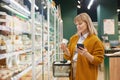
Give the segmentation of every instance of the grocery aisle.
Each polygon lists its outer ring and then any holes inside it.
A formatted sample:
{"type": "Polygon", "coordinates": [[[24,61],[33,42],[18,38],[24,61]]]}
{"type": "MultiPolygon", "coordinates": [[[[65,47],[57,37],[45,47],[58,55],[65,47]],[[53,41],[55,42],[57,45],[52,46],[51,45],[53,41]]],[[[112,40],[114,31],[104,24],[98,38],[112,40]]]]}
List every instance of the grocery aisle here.
{"type": "Polygon", "coordinates": [[[0,80],[30,80],[49,80],[47,79],[53,80],[53,77],[51,73],[49,73],[50,69],[51,69],[51,65],[53,62],[54,61],[58,60],[58,54],[60,54],[59,43],[61,41],[62,37],[62,19],[60,15],[60,10],[57,9],[59,8],[56,8],[53,1],[51,0],[50,1],[46,0],[40,1],[42,0],[0,0],[0,80]],[[41,13],[40,11],[36,9],[37,4],[35,3],[39,3],[41,13]],[[43,73],[44,75],[44,79],[43,78],[43,73]],[[34,7],[34,3],[36,5],[34,7]],[[42,7],[47,7],[45,8],[42,7]],[[44,66],[44,70],[43,68],[44,66]],[[47,71],[46,69],[47,67],[47,71]]]}

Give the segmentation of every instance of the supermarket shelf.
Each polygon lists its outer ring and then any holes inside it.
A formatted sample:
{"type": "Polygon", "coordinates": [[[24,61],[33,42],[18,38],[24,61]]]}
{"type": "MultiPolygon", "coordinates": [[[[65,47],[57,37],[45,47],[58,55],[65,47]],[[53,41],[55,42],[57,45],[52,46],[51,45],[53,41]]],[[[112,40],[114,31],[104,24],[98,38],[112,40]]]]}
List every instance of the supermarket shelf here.
{"type": "MultiPolygon", "coordinates": [[[[7,61],[10,62],[10,65],[15,63],[15,67],[12,67],[12,70],[15,72],[10,79],[13,80],[15,80],[26,79],[24,78],[29,76],[27,74],[31,73],[30,74],[30,78],[32,78],[32,80],[37,80],[34,78],[40,78],[39,80],[43,79],[43,76],[44,78],[45,80],[49,79],[53,80],[52,77],[53,79],[51,72],[52,64],[51,64],[54,60],[58,60],[57,56],[60,50],[58,49],[59,47],[60,37],[63,37],[58,34],[63,33],[58,30],[58,29],[62,27],[60,24],[58,19],[59,19],[56,13],[56,10],[52,9],[52,8],[49,4],[51,4],[51,2],[49,3],[49,1],[46,1],[46,7],[48,7],[47,13],[48,17],[47,17],[48,19],[46,20],[43,14],[37,13],[35,13],[32,10],[31,13],[19,4],[19,2],[15,2],[15,0],[7,0],[10,1],[9,4],[0,3],[0,6],[5,9],[5,11],[12,13],[12,15],[6,14],[7,13],[2,13],[0,14],[4,14],[8,17],[6,17],[7,22],[5,22],[10,29],[11,33],[10,35],[11,37],[12,38],[8,40],[14,39],[14,36],[19,36],[17,37],[23,38],[19,40],[17,41],[22,41],[23,40],[25,47],[24,49],[28,48],[26,49],[28,50],[22,50],[16,51],[13,50],[9,50],[14,52],[11,52],[0,54],[0,59],[8,58],[6,59],[11,61],[7,61]],[[25,41],[29,40],[30,42],[28,43],[25,41]],[[18,16],[14,16],[15,13],[18,16]],[[34,14],[37,16],[35,18],[34,14]],[[30,17],[30,14],[32,16],[30,17]],[[23,21],[21,19],[22,17],[23,21]],[[14,35],[11,34],[13,33],[14,35]],[[30,48],[28,47],[31,46],[30,48]],[[20,21],[19,19],[20,17],[20,21]],[[15,55],[15,59],[14,57],[15,55]],[[46,75],[44,76],[42,75],[46,75]],[[47,78],[46,76],[47,75],[47,78]]],[[[20,48],[17,49],[18,43],[17,47],[16,45],[10,45],[17,50],[20,48]]],[[[34,0],[30,0],[33,1],[33,6],[30,7],[34,7],[34,0]]],[[[2,28],[2,30],[8,30],[3,28],[2,28]]],[[[8,37],[3,35],[2,37],[8,37]]],[[[2,18],[1,21],[3,21],[2,18]]],[[[23,6],[25,6],[24,4],[23,6]]],[[[7,29],[9,30],[9,28],[7,29]]],[[[14,41],[15,43],[15,40],[14,41]]],[[[1,61],[2,63],[2,60],[1,61]]]]}
{"type": "Polygon", "coordinates": [[[11,28],[6,26],[0,25],[0,30],[10,31],[11,29],[11,28]]]}
{"type": "Polygon", "coordinates": [[[22,71],[22,72],[11,78],[11,80],[18,80],[20,78],[29,71],[32,70],[32,66],[31,66],[26,69],[22,71]]]}
{"type": "Polygon", "coordinates": [[[27,49],[29,50],[26,50],[14,52],[2,54],[0,54],[0,59],[2,59],[16,55],[18,55],[32,51],[32,49],[27,49]]]}
{"type": "Polygon", "coordinates": [[[29,31],[22,31],[23,34],[33,34],[29,31]]]}
{"type": "Polygon", "coordinates": [[[22,6],[20,4],[13,0],[10,0],[10,3],[8,5],[1,3],[3,4],[0,4],[2,7],[14,13],[22,16],[28,18],[29,15],[30,17],[30,11],[29,11],[22,6]]]}
{"type": "MultiPolygon", "coordinates": [[[[34,23],[34,24],[38,25],[42,25],[40,21],[39,23],[36,19],[34,23]]],[[[30,19],[31,24],[32,22],[32,20],[30,19]]]]}
{"type": "Polygon", "coordinates": [[[0,19],[0,22],[6,22],[8,21],[4,19],[0,19]]]}
{"type": "Polygon", "coordinates": [[[34,35],[41,36],[41,34],[39,33],[34,33],[36,34],[34,35]]]}
{"type": "Polygon", "coordinates": [[[41,25],[41,23],[37,21],[35,21],[35,24],[40,25],[41,25]]]}
{"type": "Polygon", "coordinates": [[[42,62],[42,58],[40,58],[36,61],[36,65],[39,65],[37,64],[42,63],[41,60],[42,62]]]}
{"type": "Polygon", "coordinates": [[[120,22],[118,22],[119,27],[120,26],[120,22]]]}
{"type": "MultiPolygon", "coordinates": [[[[0,30],[11,31],[13,30],[13,29],[7,26],[0,25],[0,30]]],[[[25,33],[28,34],[33,34],[29,31],[30,32],[26,31],[23,31],[15,30],[14,29],[14,33],[18,33],[18,32],[22,34],[22,33],[25,34],[25,33]]],[[[0,19],[0,22],[6,22],[8,21],[4,19],[0,19]]],[[[39,33],[38,35],[40,35],[39,33]]]]}
{"type": "Polygon", "coordinates": [[[13,0],[11,0],[10,3],[10,7],[11,7],[19,12],[20,12],[25,15],[28,16],[30,15],[30,11],[29,11],[20,5],[20,4],[13,0]]]}
{"type": "Polygon", "coordinates": [[[6,12],[1,12],[0,10],[0,14],[3,15],[7,15],[6,12]]]}
{"type": "Polygon", "coordinates": [[[40,50],[41,49],[40,46],[36,46],[35,49],[36,50],[40,50]]]}

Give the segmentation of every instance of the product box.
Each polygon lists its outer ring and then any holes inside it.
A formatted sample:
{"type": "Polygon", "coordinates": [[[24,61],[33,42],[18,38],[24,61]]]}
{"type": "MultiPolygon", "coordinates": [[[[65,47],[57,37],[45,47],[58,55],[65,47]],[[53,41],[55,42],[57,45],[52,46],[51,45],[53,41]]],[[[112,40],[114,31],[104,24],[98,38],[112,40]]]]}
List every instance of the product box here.
{"type": "Polygon", "coordinates": [[[69,77],[70,75],[70,74],[71,68],[70,70],[71,66],[71,63],[67,62],[65,63],[62,61],[57,61],[59,62],[56,61],[54,62],[53,63],[53,76],[56,77],[69,77]]]}

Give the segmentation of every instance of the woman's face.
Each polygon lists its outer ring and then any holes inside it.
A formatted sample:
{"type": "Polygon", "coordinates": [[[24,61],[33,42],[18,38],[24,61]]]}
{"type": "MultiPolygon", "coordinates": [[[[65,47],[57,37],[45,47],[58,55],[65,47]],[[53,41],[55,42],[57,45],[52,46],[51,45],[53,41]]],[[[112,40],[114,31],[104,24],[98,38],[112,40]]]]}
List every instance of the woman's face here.
{"type": "Polygon", "coordinates": [[[86,22],[82,21],[80,22],[76,22],[77,31],[80,36],[81,33],[84,34],[88,32],[88,28],[86,22]]]}

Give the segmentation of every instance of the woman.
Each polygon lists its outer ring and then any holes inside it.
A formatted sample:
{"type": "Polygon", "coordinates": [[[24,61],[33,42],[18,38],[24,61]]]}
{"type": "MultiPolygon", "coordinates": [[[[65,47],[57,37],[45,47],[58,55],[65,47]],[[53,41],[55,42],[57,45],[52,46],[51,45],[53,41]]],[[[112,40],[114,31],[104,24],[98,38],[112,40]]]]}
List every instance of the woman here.
{"type": "Polygon", "coordinates": [[[86,13],[82,13],[78,15],[74,18],[74,22],[77,28],[77,33],[71,37],[69,43],[67,47],[63,42],[61,45],[61,49],[63,50],[64,54],[64,58],[67,60],[71,60],[72,64],[70,80],[97,80],[98,72],[98,68],[99,64],[101,64],[103,62],[104,58],[104,49],[103,44],[99,38],[97,37],[97,33],[96,29],[95,29],[91,19],[89,15],[86,13]],[[76,48],[77,44],[83,44],[84,46],[85,47],[80,47],[76,48]]]}

